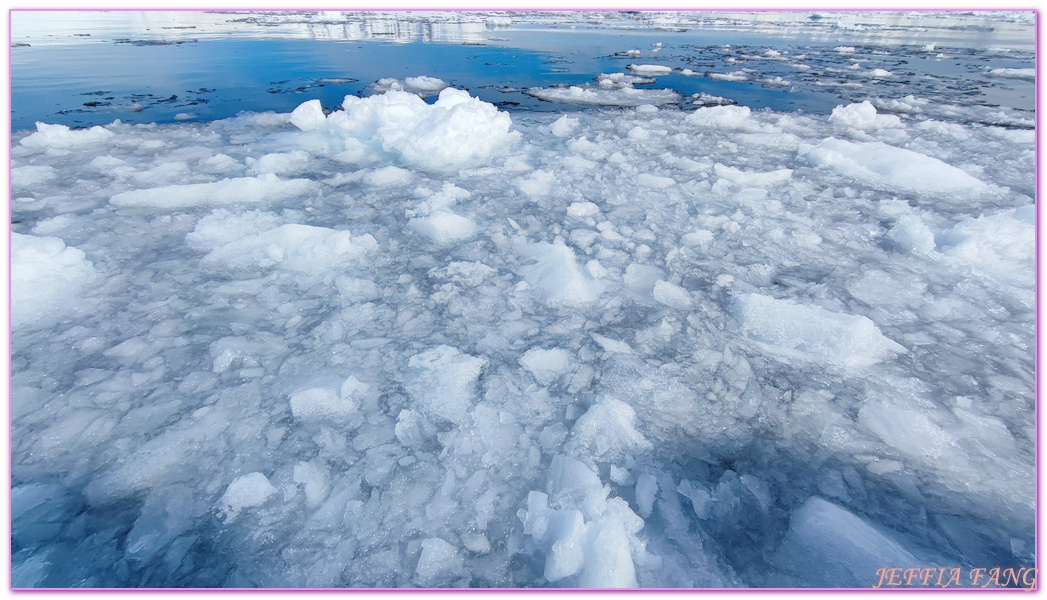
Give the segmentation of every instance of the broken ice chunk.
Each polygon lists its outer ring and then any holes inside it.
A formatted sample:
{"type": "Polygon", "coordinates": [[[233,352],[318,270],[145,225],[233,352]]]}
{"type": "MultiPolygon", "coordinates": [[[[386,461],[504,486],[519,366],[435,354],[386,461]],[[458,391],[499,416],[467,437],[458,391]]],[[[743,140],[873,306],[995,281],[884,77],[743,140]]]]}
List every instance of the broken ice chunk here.
{"type": "Polygon", "coordinates": [[[976,193],[985,191],[989,188],[985,183],[961,170],[935,158],[909,150],[888,145],[881,142],[856,143],[830,138],[816,146],[800,152],[800,157],[805,159],[813,166],[830,168],[861,182],[922,194],[976,193]]]}
{"type": "Polygon", "coordinates": [[[641,65],[631,64],[626,67],[631,71],[638,74],[648,76],[667,75],[672,73],[673,69],[669,66],[659,65],[643,64],[641,65]]]}
{"type": "Polygon", "coordinates": [[[421,352],[411,357],[408,364],[412,376],[406,385],[407,391],[420,408],[443,420],[458,423],[466,423],[468,411],[472,408],[475,394],[475,386],[481,371],[488,361],[461,352],[454,348],[444,345],[421,352]]]}
{"type": "Polygon", "coordinates": [[[875,528],[860,517],[819,497],[812,497],[792,514],[788,530],[777,554],[777,562],[790,571],[808,577],[811,585],[821,587],[870,587],[877,583],[877,569],[919,567],[926,566],[896,540],[875,528]]]}
{"type": "Polygon", "coordinates": [[[439,583],[443,579],[456,574],[461,568],[462,560],[454,546],[439,538],[429,538],[421,542],[421,554],[415,572],[420,581],[424,585],[433,585],[439,583]]]}
{"type": "Polygon", "coordinates": [[[101,126],[95,126],[88,129],[81,129],[73,130],[64,125],[36,122],[36,132],[20,140],[20,145],[29,148],[64,148],[90,145],[105,141],[116,135],[101,126]]]}
{"type": "Polygon", "coordinates": [[[640,516],[645,519],[651,516],[658,487],[655,477],[647,473],[643,473],[637,479],[635,490],[636,501],[640,516]]]}
{"type": "Polygon", "coordinates": [[[628,404],[612,398],[605,398],[592,406],[578,419],[571,431],[571,444],[589,452],[593,455],[604,460],[614,460],[623,456],[636,454],[652,449],[653,445],[636,429],[637,420],[635,412],[628,404]]]}
{"type": "Polygon", "coordinates": [[[255,204],[289,199],[314,192],[320,188],[320,184],[304,179],[282,180],[269,172],[255,177],[246,177],[227,179],[209,183],[197,183],[174,185],[128,191],[116,194],[110,198],[110,204],[119,207],[136,207],[168,210],[202,206],[224,206],[240,204],[255,204]]]}
{"type": "Polygon", "coordinates": [[[307,507],[313,509],[317,508],[325,499],[329,490],[328,478],[324,471],[314,463],[310,462],[302,462],[294,466],[293,473],[293,479],[295,483],[303,486],[305,494],[307,507]]]}
{"type": "Polygon", "coordinates": [[[843,128],[853,128],[863,130],[872,130],[890,128],[899,128],[903,126],[899,117],[895,115],[878,115],[876,109],[869,100],[844,106],[836,106],[828,120],[836,126],[843,128]]]}
{"type": "Polygon", "coordinates": [[[816,306],[800,304],[787,300],[752,293],[736,297],[735,314],[746,335],[764,344],[767,350],[783,355],[845,367],[861,367],[870,365],[907,351],[903,346],[883,336],[877,326],[866,317],[831,312],[816,306]]]}
{"type": "Polygon", "coordinates": [[[354,140],[400,159],[405,165],[431,171],[450,171],[486,161],[503,148],[518,138],[519,134],[510,130],[512,122],[508,113],[500,111],[493,105],[482,101],[461,90],[446,88],[441,91],[437,101],[430,105],[414,94],[395,90],[365,98],[345,96],[342,110],[328,116],[326,125],[333,132],[345,138],[354,140]]]}
{"type": "Polygon", "coordinates": [[[290,398],[291,411],[295,418],[300,419],[344,420],[353,414],[357,407],[357,403],[352,396],[347,397],[341,396],[332,389],[320,388],[313,388],[293,393],[290,398]]]}
{"type": "Polygon", "coordinates": [[[518,246],[517,250],[519,254],[530,260],[522,266],[521,271],[531,285],[541,290],[547,303],[551,305],[578,306],[595,301],[603,290],[603,285],[594,279],[579,266],[574,251],[560,241],[554,244],[544,243],[527,244],[518,246]]]}
{"type": "Polygon", "coordinates": [[[559,378],[571,368],[571,358],[568,352],[560,348],[545,349],[541,348],[531,348],[519,360],[520,364],[531,373],[542,385],[548,385],[559,378]]]}
{"type": "Polygon", "coordinates": [[[470,219],[442,209],[427,216],[412,218],[408,223],[408,228],[429,237],[437,245],[444,246],[469,239],[475,236],[478,230],[476,223],[470,219]]]}
{"type": "Polygon", "coordinates": [[[680,310],[689,310],[691,307],[691,295],[686,289],[660,279],[655,282],[653,287],[652,294],[655,300],[672,308],[680,310]]]}
{"type": "Polygon", "coordinates": [[[568,137],[579,125],[579,119],[570,117],[563,115],[550,126],[550,131],[558,137],[568,137]]]}
{"type": "Polygon", "coordinates": [[[230,483],[218,504],[218,508],[228,522],[235,520],[241,511],[246,508],[251,508],[263,505],[271,496],[277,493],[277,488],[272,485],[265,475],[259,472],[254,472],[236,478],[230,483]]]}
{"type": "Polygon", "coordinates": [[[320,100],[314,99],[303,103],[296,108],[291,114],[290,119],[290,123],[296,127],[304,131],[311,131],[320,128],[326,120],[320,100]]]}
{"type": "Polygon", "coordinates": [[[61,239],[53,237],[39,237],[11,232],[11,326],[15,327],[41,320],[48,316],[70,309],[76,304],[76,298],[85,284],[95,277],[96,273],[91,262],[87,260],[84,252],[76,248],[67,247],[61,239]]]}
{"type": "Polygon", "coordinates": [[[238,270],[279,267],[288,270],[309,274],[318,274],[350,264],[378,248],[377,242],[370,234],[352,237],[351,232],[298,224],[287,224],[276,228],[240,238],[216,248],[202,259],[203,264],[238,270]]]}

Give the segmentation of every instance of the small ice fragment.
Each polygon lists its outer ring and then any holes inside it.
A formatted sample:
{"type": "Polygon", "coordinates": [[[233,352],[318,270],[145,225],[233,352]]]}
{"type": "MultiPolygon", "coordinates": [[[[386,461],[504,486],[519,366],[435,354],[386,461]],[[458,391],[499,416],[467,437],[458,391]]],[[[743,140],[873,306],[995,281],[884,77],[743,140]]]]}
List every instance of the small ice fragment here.
{"type": "Polygon", "coordinates": [[[568,137],[573,131],[579,127],[580,122],[578,118],[573,118],[565,115],[561,117],[550,126],[550,131],[558,137],[568,137]]]}
{"type": "Polygon", "coordinates": [[[580,306],[595,301],[603,291],[603,285],[588,274],[578,265],[574,251],[560,241],[554,244],[542,243],[520,245],[517,252],[529,261],[521,267],[521,271],[528,283],[540,290],[548,304],[556,306],[580,306]]]}
{"type": "Polygon", "coordinates": [[[642,473],[637,479],[635,491],[635,496],[640,516],[646,519],[651,515],[658,487],[655,477],[647,473],[642,473]]]}
{"type": "Polygon", "coordinates": [[[938,159],[910,150],[888,145],[881,142],[856,143],[833,138],[829,138],[817,146],[801,151],[800,156],[816,167],[829,167],[859,181],[924,194],[976,193],[986,191],[989,187],[983,182],[965,172],[938,159]]]}
{"type": "Polygon", "coordinates": [[[375,187],[395,187],[403,186],[409,183],[415,178],[411,171],[391,165],[368,173],[362,178],[362,182],[367,185],[375,187]]]}
{"type": "Polygon", "coordinates": [[[689,310],[692,306],[690,292],[683,288],[660,279],[653,286],[652,294],[655,300],[672,308],[680,310],[689,310]]]}
{"type": "Polygon", "coordinates": [[[344,420],[353,414],[357,406],[353,396],[340,396],[333,390],[322,388],[315,388],[293,393],[290,398],[291,411],[295,418],[303,420],[344,420]]]}
{"type": "Polygon", "coordinates": [[[406,77],[404,81],[404,87],[407,91],[420,92],[438,92],[448,87],[448,83],[438,78],[426,76],[418,76],[416,77],[406,77]]]}
{"type": "Polygon", "coordinates": [[[570,217],[581,218],[595,216],[601,212],[597,204],[586,201],[573,203],[569,206],[567,212],[570,217]]]}
{"type": "Polygon", "coordinates": [[[441,538],[429,538],[421,542],[421,554],[415,572],[423,584],[434,584],[442,578],[453,575],[461,568],[461,559],[453,546],[441,538]]]}
{"type": "Polygon", "coordinates": [[[304,131],[312,131],[318,129],[323,126],[326,120],[320,100],[314,99],[303,103],[296,108],[291,114],[290,119],[290,123],[296,127],[304,131]]]}
{"type": "Polygon", "coordinates": [[[544,384],[549,384],[568,371],[571,365],[571,356],[567,351],[560,348],[545,349],[541,348],[530,348],[519,360],[520,364],[535,376],[538,381],[544,384]]]}
{"type": "Polygon", "coordinates": [[[673,70],[670,66],[645,64],[639,65],[631,64],[626,67],[631,71],[638,74],[650,76],[665,75],[671,74],[673,70]]]}
{"type": "Polygon", "coordinates": [[[253,472],[234,479],[229,485],[218,503],[218,508],[229,523],[234,520],[244,508],[251,508],[263,505],[268,499],[278,491],[261,472],[253,472]]]}
{"type": "Polygon", "coordinates": [[[413,218],[408,221],[408,228],[429,237],[434,243],[440,246],[444,246],[469,239],[475,236],[478,230],[477,226],[472,220],[449,211],[443,210],[431,214],[427,216],[413,218]]]}
{"type": "Polygon", "coordinates": [[[465,354],[450,346],[442,345],[414,355],[407,361],[411,376],[405,386],[406,390],[419,408],[443,420],[453,423],[461,423],[469,419],[468,413],[474,403],[476,383],[483,368],[488,362],[484,359],[465,354]]]}
{"type": "Polygon", "coordinates": [[[168,210],[201,206],[224,206],[238,204],[254,204],[293,198],[316,191],[320,188],[320,184],[306,179],[282,180],[270,173],[254,177],[225,179],[215,182],[172,185],[146,189],[132,190],[116,194],[110,198],[110,204],[117,207],[138,207],[168,210]]]}
{"type": "Polygon", "coordinates": [[[571,443],[589,451],[593,456],[597,456],[604,460],[615,460],[626,455],[633,455],[652,449],[653,445],[637,430],[638,423],[635,412],[628,404],[612,398],[605,398],[589,408],[576,422],[571,431],[571,443]]]}
{"type": "Polygon", "coordinates": [[[869,100],[844,106],[838,106],[833,110],[829,119],[834,125],[842,127],[851,127],[863,130],[870,130],[890,128],[899,128],[903,126],[899,117],[895,115],[879,115],[869,100]]]}
{"type": "Polygon", "coordinates": [[[607,353],[632,354],[633,352],[630,346],[625,342],[616,340],[594,333],[590,335],[601,347],[607,353]]]}

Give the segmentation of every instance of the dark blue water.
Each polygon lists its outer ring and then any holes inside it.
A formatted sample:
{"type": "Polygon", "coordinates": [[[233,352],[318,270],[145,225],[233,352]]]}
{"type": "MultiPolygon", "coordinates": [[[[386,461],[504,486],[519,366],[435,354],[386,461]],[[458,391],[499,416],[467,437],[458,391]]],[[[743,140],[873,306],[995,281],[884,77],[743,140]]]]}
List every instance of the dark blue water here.
{"type": "Polygon", "coordinates": [[[173,122],[177,117],[208,121],[233,116],[242,111],[291,111],[301,102],[318,97],[327,108],[338,107],[346,94],[368,95],[374,82],[383,77],[433,76],[506,109],[562,111],[589,107],[538,100],[522,92],[525,88],[591,84],[599,73],[626,72],[629,64],[659,64],[674,67],[675,72],[641,88],[670,88],[682,93],[681,109],[693,108],[689,96],[699,93],[721,96],[750,107],[824,114],[839,104],[877,97],[897,98],[910,94],[951,103],[997,105],[1031,111],[1033,103],[1033,82],[985,76],[989,67],[1025,68],[1034,65],[1032,53],[1015,53],[1002,57],[983,50],[950,51],[947,59],[937,59],[916,46],[860,47],[854,55],[842,55],[832,50],[839,42],[803,42],[753,34],[696,30],[682,32],[646,32],[535,30],[510,31],[482,46],[449,43],[221,38],[166,43],[122,41],[60,46],[18,46],[11,48],[12,131],[30,129],[36,120],[78,127],[105,124],[117,119],[130,123],[173,122]],[[704,74],[752,70],[749,82],[724,81],[678,74],[685,68],[704,74]],[[863,73],[875,68],[890,70],[894,76],[874,81],[844,70],[857,61],[863,73]],[[788,60],[766,60],[761,55],[769,48],[779,49],[788,60]],[[644,53],[640,59],[620,54],[635,47],[644,53]],[[769,85],[764,82],[779,76],[788,86],[769,85]],[[650,52],[656,41],[664,44],[659,53],[650,52]],[[794,68],[797,63],[808,65],[807,71],[794,68]]]}

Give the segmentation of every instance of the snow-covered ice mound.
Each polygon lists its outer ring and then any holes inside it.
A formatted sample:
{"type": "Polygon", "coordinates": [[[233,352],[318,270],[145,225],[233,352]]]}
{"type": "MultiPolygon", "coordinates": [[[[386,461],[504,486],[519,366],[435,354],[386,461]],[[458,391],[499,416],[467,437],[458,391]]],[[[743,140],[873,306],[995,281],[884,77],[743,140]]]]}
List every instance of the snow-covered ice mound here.
{"type": "MultiPolygon", "coordinates": [[[[830,587],[875,585],[878,569],[960,565],[1027,569],[1034,564],[1034,141],[1017,111],[938,106],[913,96],[851,104],[823,116],[728,105],[679,110],[634,87],[650,68],[602,77],[581,92],[621,105],[630,94],[640,106],[553,114],[503,111],[450,87],[430,104],[406,90],[347,100],[332,112],[311,99],[289,114],[246,114],[224,121],[70,129],[46,125],[12,136],[12,579],[15,587],[830,587]]],[[[436,90],[437,81],[407,79],[398,85],[436,90]]],[[[760,47],[751,60],[782,60],[760,47]]]]}
{"type": "Polygon", "coordinates": [[[390,90],[383,94],[364,98],[346,96],[341,111],[333,112],[324,119],[319,103],[314,101],[295,110],[291,122],[305,131],[321,131],[359,143],[372,150],[383,152],[406,166],[434,171],[451,170],[484,162],[517,139],[518,133],[511,131],[512,120],[509,115],[461,90],[447,88],[440,92],[438,100],[430,105],[414,94],[398,90],[390,90]]]}
{"type": "Polygon", "coordinates": [[[11,326],[15,327],[41,320],[74,307],[76,303],[76,297],[81,288],[95,276],[95,271],[83,251],[68,246],[60,239],[52,237],[40,237],[11,232],[11,326]]]}

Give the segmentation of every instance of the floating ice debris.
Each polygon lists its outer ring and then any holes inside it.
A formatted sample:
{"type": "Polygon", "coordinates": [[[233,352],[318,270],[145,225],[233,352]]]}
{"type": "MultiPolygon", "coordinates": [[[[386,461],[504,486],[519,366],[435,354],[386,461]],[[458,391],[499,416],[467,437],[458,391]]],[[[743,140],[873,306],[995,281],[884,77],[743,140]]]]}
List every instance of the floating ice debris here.
{"type": "Polygon", "coordinates": [[[247,177],[227,179],[209,183],[184,184],[134,190],[119,193],[110,198],[110,204],[117,207],[145,208],[165,210],[202,206],[220,206],[261,204],[304,195],[313,192],[320,187],[317,183],[303,179],[283,180],[270,173],[254,177],[247,177]]]}
{"type": "Polygon", "coordinates": [[[985,191],[989,188],[985,183],[961,170],[935,158],[909,150],[888,145],[881,142],[866,142],[858,143],[830,138],[818,145],[800,153],[814,166],[831,168],[849,177],[872,185],[925,194],[976,193],[985,191]]]}
{"type": "Polygon", "coordinates": [[[850,127],[862,130],[871,130],[889,128],[898,128],[903,127],[900,118],[895,115],[878,115],[876,109],[868,100],[863,102],[844,106],[838,106],[833,110],[829,120],[835,125],[842,127],[850,127]]]}
{"type": "Polygon", "coordinates": [[[715,80],[739,82],[749,80],[749,74],[744,71],[736,71],[729,73],[707,73],[708,77],[715,80]]]}
{"type": "Polygon", "coordinates": [[[262,473],[254,472],[237,478],[230,483],[222,497],[219,501],[218,508],[229,521],[236,519],[240,512],[247,508],[257,507],[263,504],[278,491],[262,473]]]}
{"type": "Polygon", "coordinates": [[[454,348],[447,346],[439,346],[411,356],[407,365],[412,375],[407,385],[407,390],[420,410],[444,421],[455,423],[461,423],[468,419],[468,412],[472,407],[476,393],[476,384],[482,369],[488,363],[484,359],[465,354],[454,348]]]}
{"type": "Polygon", "coordinates": [[[638,106],[646,104],[669,104],[679,102],[680,96],[676,91],[668,89],[639,89],[622,86],[609,89],[603,87],[577,86],[567,87],[531,88],[524,90],[527,94],[543,100],[571,103],[610,106],[638,106]]]}
{"type": "Polygon", "coordinates": [[[673,70],[671,66],[644,64],[641,65],[631,64],[626,67],[634,73],[641,75],[654,76],[671,74],[673,70]]]}
{"type": "Polygon", "coordinates": [[[603,288],[601,283],[583,270],[578,263],[575,251],[562,243],[537,243],[519,245],[517,251],[526,261],[521,270],[530,284],[541,291],[545,299],[551,306],[580,306],[595,301],[599,296],[603,288]]]}
{"type": "Polygon", "coordinates": [[[646,77],[635,75],[630,75],[622,73],[613,73],[611,74],[601,74],[596,77],[598,84],[602,87],[626,87],[638,84],[648,84],[655,83],[656,79],[650,77],[646,77]]]}
{"type": "Polygon", "coordinates": [[[384,78],[379,80],[374,86],[375,91],[381,93],[393,90],[409,92],[424,97],[435,94],[448,87],[450,84],[438,78],[426,76],[418,76],[416,77],[407,77],[402,81],[392,78],[384,78]]]}
{"type": "Polygon", "coordinates": [[[763,344],[770,351],[785,356],[849,367],[862,367],[874,364],[906,350],[903,346],[883,336],[878,327],[867,317],[834,313],[816,306],[799,304],[789,300],[781,300],[758,294],[746,294],[736,298],[736,315],[745,333],[763,344]]]}
{"type": "Polygon", "coordinates": [[[66,245],[61,239],[53,237],[39,237],[11,232],[11,323],[13,327],[47,319],[75,307],[77,296],[83,286],[95,277],[96,273],[83,251],[66,245]]]}
{"type": "Polygon", "coordinates": [[[100,126],[97,126],[82,130],[72,130],[65,125],[37,122],[36,127],[36,132],[20,140],[19,144],[27,148],[66,148],[93,145],[106,141],[115,136],[112,132],[100,126]]]}
{"type": "Polygon", "coordinates": [[[447,88],[440,92],[438,100],[430,105],[414,94],[395,90],[366,98],[346,96],[342,111],[333,112],[320,123],[318,102],[310,101],[297,108],[300,116],[295,124],[304,131],[324,132],[346,140],[346,151],[363,146],[397,159],[406,166],[433,171],[448,171],[483,163],[517,139],[519,134],[511,130],[511,119],[509,115],[461,90],[447,88]]]}
{"type": "Polygon", "coordinates": [[[994,68],[988,71],[989,75],[997,77],[1030,80],[1034,80],[1036,75],[1034,68],[994,68]]]}

